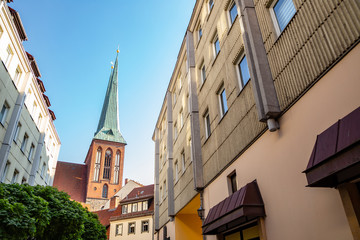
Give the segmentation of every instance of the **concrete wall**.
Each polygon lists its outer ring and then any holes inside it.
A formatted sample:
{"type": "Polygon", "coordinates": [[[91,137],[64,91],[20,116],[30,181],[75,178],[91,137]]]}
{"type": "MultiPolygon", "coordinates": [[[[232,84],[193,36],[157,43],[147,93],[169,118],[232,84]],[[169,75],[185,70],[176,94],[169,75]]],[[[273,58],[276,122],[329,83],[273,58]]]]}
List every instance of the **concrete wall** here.
{"type": "MultiPolygon", "coordinates": [[[[305,174],[301,172],[306,168],[317,136],[339,119],[345,116],[360,105],[360,96],[358,92],[360,85],[358,78],[360,71],[357,65],[360,59],[360,47],[359,45],[334,67],[291,108],[279,119],[281,127],[279,131],[272,133],[268,131],[263,135],[205,189],[204,196],[206,215],[210,209],[229,195],[227,188],[227,176],[236,169],[238,189],[256,178],[265,204],[266,215],[265,220],[266,232],[268,239],[307,239],[311,240],[324,239],[353,239],[350,230],[338,190],[327,188],[308,188],[305,174]]],[[[206,239],[216,239],[215,236],[206,239]]]]}

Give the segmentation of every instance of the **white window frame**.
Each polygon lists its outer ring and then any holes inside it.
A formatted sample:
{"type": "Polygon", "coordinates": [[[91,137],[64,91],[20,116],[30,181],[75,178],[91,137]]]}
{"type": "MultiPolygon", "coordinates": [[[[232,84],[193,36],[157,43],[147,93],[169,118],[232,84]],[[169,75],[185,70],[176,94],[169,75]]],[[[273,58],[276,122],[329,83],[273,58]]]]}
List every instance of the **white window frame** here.
{"type": "Polygon", "coordinates": [[[175,167],[175,182],[177,182],[179,178],[179,168],[178,161],[176,160],[174,165],[175,165],[174,169],[175,167]]]}
{"type": "Polygon", "coordinates": [[[127,214],[128,205],[122,205],[122,214],[127,214]]]}
{"type": "MultiPolygon", "coordinates": [[[[273,23],[276,34],[276,36],[280,36],[280,35],[282,32],[280,28],[279,24],[274,8],[278,2],[280,0],[274,0],[270,6],[270,13],[273,23]]],[[[288,24],[294,16],[296,12],[296,8],[294,14],[284,28],[285,29],[288,24]]],[[[293,3],[294,9],[295,7],[294,2],[291,0],[284,0],[286,1],[290,1],[293,3]]]]}
{"type": "Polygon", "coordinates": [[[238,77],[240,92],[245,86],[251,79],[249,66],[246,55],[244,54],[242,54],[238,61],[237,61],[235,65],[237,76],[238,77]],[[249,78],[247,82],[245,84],[243,79],[242,77],[242,74],[240,66],[240,63],[244,60],[246,60],[247,65],[249,73],[249,78]]]}
{"type": "Polygon", "coordinates": [[[132,206],[132,212],[137,212],[138,211],[137,206],[138,208],[138,204],[137,203],[133,203],[132,206]]]}
{"type": "Polygon", "coordinates": [[[135,234],[136,228],[136,222],[129,222],[128,225],[128,235],[133,234],[135,234]],[[130,231],[132,227],[132,223],[133,225],[133,231],[130,231]]]}
{"type": "Polygon", "coordinates": [[[204,62],[200,65],[199,72],[200,70],[201,85],[205,83],[204,82],[206,81],[206,68],[204,62]]]}
{"type": "Polygon", "coordinates": [[[29,151],[28,158],[29,161],[32,162],[32,159],[35,148],[35,145],[32,143],[29,151]]]}
{"type": "Polygon", "coordinates": [[[5,182],[6,178],[7,175],[9,170],[10,164],[10,163],[11,162],[7,161],[3,172],[3,177],[2,175],[1,181],[2,183],[5,182]]]}
{"type": "Polygon", "coordinates": [[[26,148],[29,137],[27,134],[28,133],[24,133],[23,141],[22,141],[20,149],[24,154],[26,148]]]}
{"type": "Polygon", "coordinates": [[[213,54],[215,60],[219,54],[221,50],[221,48],[219,38],[217,31],[214,35],[212,42],[213,54]],[[218,48],[218,52],[216,46],[216,42],[218,42],[219,50],[218,48]]]}
{"type": "Polygon", "coordinates": [[[145,220],[141,221],[141,233],[145,232],[149,232],[149,220],[145,220]],[[144,230],[145,223],[147,226],[147,230],[144,230]]]}
{"type": "Polygon", "coordinates": [[[218,97],[220,112],[220,118],[222,119],[227,112],[228,110],[226,94],[226,91],[224,86],[223,84],[218,92],[218,97]],[[222,97],[223,92],[225,95],[225,103],[223,100],[223,95],[222,97]]]}
{"type": "Polygon", "coordinates": [[[143,211],[149,210],[148,209],[148,201],[144,201],[142,202],[143,206],[143,211]]]}
{"type": "Polygon", "coordinates": [[[17,85],[19,83],[21,78],[22,72],[19,65],[18,65],[16,69],[15,68],[14,81],[17,85]]]}
{"type": "Polygon", "coordinates": [[[19,175],[19,171],[16,169],[15,168],[11,182],[11,184],[13,184],[17,182],[17,179],[19,175]]]}
{"type": "Polygon", "coordinates": [[[211,124],[210,120],[209,111],[207,110],[203,116],[204,120],[205,134],[205,139],[208,139],[210,137],[211,133],[211,124]]]}
{"type": "Polygon", "coordinates": [[[207,7],[208,5],[208,12],[210,13],[212,10],[214,6],[215,0],[208,0],[207,7]]]}
{"type": "Polygon", "coordinates": [[[3,126],[5,124],[7,116],[8,113],[10,108],[9,104],[5,101],[2,107],[0,114],[1,114],[0,122],[3,126]]]}
{"type": "Polygon", "coordinates": [[[120,224],[116,224],[115,229],[115,236],[122,236],[123,232],[123,225],[121,222],[120,224]]]}
{"type": "Polygon", "coordinates": [[[186,162],[185,153],[184,148],[181,153],[181,158],[182,170],[183,174],[185,172],[186,162]]]}
{"type": "Polygon", "coordinates": [[[9,65],[11,61],[14,54],[12,49],[10,45],[11,44],[9,44],[6,50],[6,51],[8,55],[6,57],[5,62],[4,62],[7,67],[9,67],[9,65]]]}
{"type": "Polygon", "coordinates": [[[231,27],[234,23],[239,14],[237,10],[237,6],[234,0],[232,0],[229,4],[229,6],[227,10],[228,16],[229,26],[231,27]],[[232,21],[231,14],[231,10],[234,6],[235,7],[237,15],[235,16],[234,21],[232,21]]]}

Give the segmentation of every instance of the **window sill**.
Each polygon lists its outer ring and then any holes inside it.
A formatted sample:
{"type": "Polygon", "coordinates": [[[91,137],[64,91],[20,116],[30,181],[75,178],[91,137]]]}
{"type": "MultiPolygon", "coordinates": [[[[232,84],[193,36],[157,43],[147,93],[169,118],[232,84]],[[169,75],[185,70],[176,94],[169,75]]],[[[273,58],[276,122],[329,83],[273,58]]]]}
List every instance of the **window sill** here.
{"type": "Polygon", "coordinates": [[[221,50],[219,50],[219,51],[215,57],[212,63],[212,68],[218,58],[219,54],[220,56],[221,50]]]}
{"type": "MultiPolygon", "coordinates": [[[[247,83],[241,88],[237,96],[238,98],[242,92],[249,83],[251,79],[249,79],[247,83]]],[[[240,79],[240,81],[241,81],[241,80],[240,79]]],[[[240,84],[241,84],[241,83],[240,82],[240,84]]]]}
{"type": "Polygon", "coordinates": [[[220,124],[227,114],[229,110],[227,110],[220,119],[218,124],[220,124]]]}

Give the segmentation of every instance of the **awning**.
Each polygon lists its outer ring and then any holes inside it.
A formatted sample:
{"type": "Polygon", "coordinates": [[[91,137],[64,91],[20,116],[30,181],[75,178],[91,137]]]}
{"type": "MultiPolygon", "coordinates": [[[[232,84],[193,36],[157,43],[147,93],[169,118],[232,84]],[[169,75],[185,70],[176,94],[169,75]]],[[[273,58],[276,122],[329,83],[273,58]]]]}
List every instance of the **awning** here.
{"type": "Polygon", "coordinates": [[[356,178],[360,177],[360,107],[355,110],[318,135],[306,170],[305,171],[308,182],[308,186],[313,187],[335,187],[341,183],[348,182],[356,178]]]}
{"type": "Polygon", "coordinates": [[[212,235],[224,232],[228,230],[260,217],[265,216],[264,204],[256,180],[243,187],[239,190],[228,197],[218,204],[211,208],[206,218],[202,227],[204,235],[212,235]]]}

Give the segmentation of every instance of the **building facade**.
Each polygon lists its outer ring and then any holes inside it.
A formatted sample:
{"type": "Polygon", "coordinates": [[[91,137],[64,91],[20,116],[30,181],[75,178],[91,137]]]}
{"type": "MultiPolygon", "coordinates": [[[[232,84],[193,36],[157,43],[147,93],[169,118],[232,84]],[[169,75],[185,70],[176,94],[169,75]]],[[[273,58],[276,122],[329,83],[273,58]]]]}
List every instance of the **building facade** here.
{"type": "Polygon", "coordinates": [[[41,75],[34,56],[26,52],[22,43],[27,40],[27,36],[22,24],[19,13],[15,10],[8,6],[9,1],[0,0],[0,56],[2,63],[0,69],[0,181],[6,183],[27,183],[31,185],[52,185],[61,143],[54,124],[55,116],[54,112],[48,108],[51,106],[49,98],[46,96],[44,84],[41,79],[41,75]]]}
{"type": "Polygon", "coordinates": [[[357,90],[360,86],[358,79],[359,69],[356,65],[360,60],[360,3],[354,0],[334,1],[288,0],[198,0],[195,5],[160,112],[153,136],[155,144],[155,205],[154,222],[156,239],[350,239],[360,239],[359,188],[359,116],[360,96],[357,90]]]}
{"type": "Polygon", "coordinates": [[[110,77],[98,126],[91,143],[85,160],[85,164],[80,164],[61,162],[58,163],[54,184],[58,189],[67,192],[72,199],[83,203],[87,205],[91,211],[99,210],[121,189],[122,185],[125,148],[126,142],[120,132],[118,98],[118,55],[117,55],[110,77]]]}

